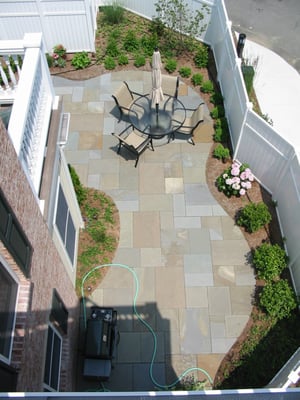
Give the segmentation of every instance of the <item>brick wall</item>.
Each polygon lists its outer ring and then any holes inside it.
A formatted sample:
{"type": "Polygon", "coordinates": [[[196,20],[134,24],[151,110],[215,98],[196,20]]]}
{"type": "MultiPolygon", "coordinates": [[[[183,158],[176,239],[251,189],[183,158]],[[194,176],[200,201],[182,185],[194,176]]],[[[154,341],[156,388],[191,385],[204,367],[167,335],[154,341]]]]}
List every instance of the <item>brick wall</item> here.
{"type": "Polygon", "coordinates": [[[19,369],[17,391],[38,391],[42,390],[47,332],[47,326],[51,309],[53,287],[57,291],[69,313],[69,320],[68,333],[63,342],[62,376],[60,390],[74,391],[74,368],[76,364],[76,356],[79,312],[78,299],[75,293],[74,288],[62,263],[49,234],[48,229],[26,177],[20,165],[8,135],[0,120],[0,147],[1,151],[0,164],[0,186],[8,202],[25,233],[33,248],[33,252],[31,266],[30,279],[26,279],[1,242],[0,247],[1,254],[9,265],[16,273],[20,280],[20,286],[14,344],[12,358],[12,364],[19,369]]]}

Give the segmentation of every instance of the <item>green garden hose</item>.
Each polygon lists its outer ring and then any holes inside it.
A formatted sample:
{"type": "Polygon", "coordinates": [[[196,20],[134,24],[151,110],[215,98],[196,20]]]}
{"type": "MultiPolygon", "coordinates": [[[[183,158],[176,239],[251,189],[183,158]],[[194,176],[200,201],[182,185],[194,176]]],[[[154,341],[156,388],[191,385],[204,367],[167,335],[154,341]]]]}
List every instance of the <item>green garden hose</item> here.
{"type": "Polygon", "coordinates": [[[211,384],[213,383],[212,379],[207,371],[198,367],[189,368],[184,371],[175,381],[168,385],[162,385],[158,382],[156,380],[153,375],[153,368],[157,350],[157,337],[154,331],[150,325],[146,322],[138,312],[136,308],[136,304],[139,291],[139,281],[136,272],[130,267],[124,264],[114,263],[110,263],[97,266],[93,268],[83,277],[81,285],[81,290],[83,306],[83,310],[84,324],[86,329],[87,318],[86,315],[86,311],[84,291],[84,284],[87,278],[96,270],[106,267],[117,267],[125,269],[129,271],[133,276],[135,283],[135,293],[133,301],[133,311],[136,316],[141,323],[148,329],[152,336],[153,340],[153,351],[150,366],[149,372],[150,378],[154,385],[163,390],[169,390],[175,387],[181,380],[185,376],[192,372],[199,371],[203,373],[208,379],[211,384]]]}

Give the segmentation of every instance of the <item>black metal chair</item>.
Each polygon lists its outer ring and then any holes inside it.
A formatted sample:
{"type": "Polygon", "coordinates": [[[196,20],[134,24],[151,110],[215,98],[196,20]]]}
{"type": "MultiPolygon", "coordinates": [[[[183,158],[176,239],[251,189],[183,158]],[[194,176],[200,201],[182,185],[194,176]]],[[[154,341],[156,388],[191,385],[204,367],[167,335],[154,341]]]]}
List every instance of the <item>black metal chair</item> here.
{"type": "Polygon", "coordinates": [[[119,141],[117,153],[120,153],[122,147],[124,147],[136,157],[135,167],[137,166],[140,156],[147,148],[151,148],[152,152],[154,149],[151,137],[144,135],[140,132],[134,129],[133,125],[128,125],[120,134],[112,133],[113,137],[114,135],[119,141]]]}

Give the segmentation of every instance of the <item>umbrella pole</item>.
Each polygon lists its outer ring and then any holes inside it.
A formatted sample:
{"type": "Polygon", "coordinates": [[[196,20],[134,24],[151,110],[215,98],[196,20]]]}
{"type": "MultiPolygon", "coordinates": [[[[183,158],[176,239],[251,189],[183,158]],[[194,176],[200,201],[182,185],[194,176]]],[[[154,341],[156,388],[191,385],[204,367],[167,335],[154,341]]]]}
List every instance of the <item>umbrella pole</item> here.
{"type": "Polygon", "coordinates": [[[156,114],[158,114],[159,106],[158,102],[157,104],[156,102],[156,114]]]}

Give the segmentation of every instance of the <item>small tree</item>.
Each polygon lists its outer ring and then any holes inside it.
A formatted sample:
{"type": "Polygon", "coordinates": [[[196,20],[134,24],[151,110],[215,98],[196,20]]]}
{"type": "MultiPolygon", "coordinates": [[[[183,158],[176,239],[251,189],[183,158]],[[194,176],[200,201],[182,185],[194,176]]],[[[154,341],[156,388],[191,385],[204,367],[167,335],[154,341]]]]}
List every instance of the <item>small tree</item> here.
{"type": "Polygon", "coordinates": [[[174,45],[179,53],[183,51],[191,38],[195,38],[205,32],[206,26],[203,21],[206,13],[209,12],[207,7],[203,5],[200,10],[193,10],[189,9],[188,4],[183,0],[161,0],[155,4],[157,15],[156,19],[169,28],[169,33],[167,36],[167,41],[174,45]]]}

